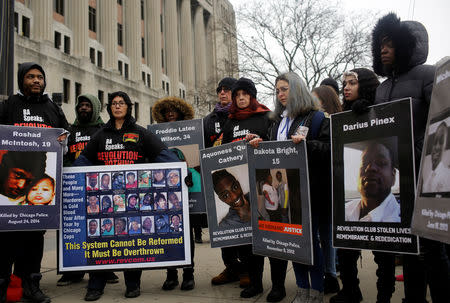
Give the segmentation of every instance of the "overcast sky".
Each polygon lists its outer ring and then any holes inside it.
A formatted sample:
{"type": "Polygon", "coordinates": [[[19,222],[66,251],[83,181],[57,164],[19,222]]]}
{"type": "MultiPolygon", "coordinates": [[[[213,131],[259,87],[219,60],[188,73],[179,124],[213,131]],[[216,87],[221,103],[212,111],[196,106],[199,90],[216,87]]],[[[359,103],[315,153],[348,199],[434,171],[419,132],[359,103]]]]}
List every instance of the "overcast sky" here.
{"type": "MultiPolygon", "coordinates": [[[[442,58],[446,56],[450,56],[450,0],[340,0],[344,6],[344,10],[350,14],[369,10],[375,13],[379,12],[380,16],[392,11],[396,13],[402,20],[415,20],[421,22],[427,29],[429,37],[429,49],[428,64],[434,64],[442,58]]],[[[236,11],[238,6],[253,0],[229,0],[233,5],[236,11]]],[[[378,20],[374,19],[373,24],[378,20]]]]}

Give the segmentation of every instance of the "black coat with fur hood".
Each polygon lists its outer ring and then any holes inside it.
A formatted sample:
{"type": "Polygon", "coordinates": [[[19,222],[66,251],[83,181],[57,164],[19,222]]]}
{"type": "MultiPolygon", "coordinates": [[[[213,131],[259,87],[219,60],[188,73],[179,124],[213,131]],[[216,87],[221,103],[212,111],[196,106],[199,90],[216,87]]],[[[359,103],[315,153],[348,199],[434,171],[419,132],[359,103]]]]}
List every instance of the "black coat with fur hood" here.
{"type": "Polygon", "coordinates": [[[154,120],[158,123],[162,123],[166,122],[165,114],[169,109],[173,109],[177,110],[179,114],[178,121],[185,120],[190,120],[194,118],[194,110],[192,106],[184,100],[180,98],[174,96],[170,96],[158,100],[152,107],[152,116],[154,120]]]}
{"type": "Polygon", "coordinates": [[[435,72],[435,67],[424,64],[428,55],[428,35],[426,29],[421,23],[414,21],[401,21],[394,13],[390,13],[379,20],[374,29],[372,35],[372,44],[373,66],[375,73],[381,76],[389,77],[385,81],[381,83],[376,92],[375,104],[378,104],[406,97],[412,97],[412,102],[415,154],[417,172],[419,167],[423,144],[424,137],[435,72]],[[389,71],[382,66],[381,59],[381,40],[385,37],[390,38],[395,49],[395,66],[389,71]]]}

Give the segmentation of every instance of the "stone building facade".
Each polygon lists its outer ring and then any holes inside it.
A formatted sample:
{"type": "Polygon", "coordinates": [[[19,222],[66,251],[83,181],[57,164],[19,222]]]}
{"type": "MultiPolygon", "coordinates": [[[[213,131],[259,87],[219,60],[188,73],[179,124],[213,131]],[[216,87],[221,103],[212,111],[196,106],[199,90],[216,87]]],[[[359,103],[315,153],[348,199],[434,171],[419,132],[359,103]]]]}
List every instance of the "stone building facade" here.
{"type": "MultiPolygon", "coordinates": [[[[75,119],[74,107],[76,96],[83,93],[97,95],[103,104],[107,103],[108,93],[119,90],[127,92],[135,104],[134,113],[137,117],[138,123],[144,126],[151,123],[151,105],[158,99],[167,95],[174,95],[183,98],[194,105],[197,117],[201,117],[211,110],[216,100],[215,85],[224,76],[237,76],[237,52],[235,16],[232,5],[226,0],[16,0],[14,17],[15,27],[15,73],[21,62],[34,61],[43,65],[47,75],[47,91],[55,96],[61,93],[62,107],[70,123],[75,119]]],[[[106,110],[102,110],[102,117],[107,118],[106,110]]]]}

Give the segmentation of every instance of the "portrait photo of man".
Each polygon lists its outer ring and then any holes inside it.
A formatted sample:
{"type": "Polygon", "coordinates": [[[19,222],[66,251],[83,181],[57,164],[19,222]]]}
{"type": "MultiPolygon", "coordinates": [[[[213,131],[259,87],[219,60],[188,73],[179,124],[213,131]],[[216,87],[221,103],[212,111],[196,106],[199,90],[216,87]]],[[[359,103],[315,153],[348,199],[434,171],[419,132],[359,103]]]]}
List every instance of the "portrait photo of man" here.
{"type": "Polygon", "coordinates": [[[90,191],[98,190],[98,173],[87,173],[86,176],[87,181],[86,179],[87,184],[86,188],[89,192],[90,191]]]}
{"type": "Polygon", "coordinates": [[[2,155],[0,166],[0,205],[5,206],[10,206],[22,204],[25,201],[29,188],[33,181],[38,179],[44,175],[46,166],[46,152],[41,152],[8,151],[2,155]]]}
{"type": "Polygon", "coordinates": [[[92,237],[99,236],[100,234],[99,223],[99,219],[92,219],[88,220],[88,237],[92,237]]]}
{"type": "Polygon", "coordinates": [[[150,234],[155,232],[155,228],[153,223],[154,221],[154,217],[152,216],[144,216],[140,219],[142,219],[142,233],[145,234],[150,234]]]}
{"type": "Polygon", "coordinates": [[[100,179],[100,189],[103,190],[110,190],[111,188],[111,178],[110,173],[102,173],[100,179]]]}
{"type": "Polygon", "coordinates": [[[353,199],[345,203],[345,221],[388,222],[392,223],[401,221],[400,212],[400,205],[396,198],[391,191],[396,181],[395,157],[390,145],[374,140],[372,141],[367,141],[362,150],[357,180],[357,189],[360,195],[360,198],[353,199]]]}
{"type": "Polygon", "coordinates": [[[429,157],[431,161],[431,168],[425,173],[424,171],[424,177],[422,191],[424,193],[446,193],[450,192],[450,170],[448,160],[448,126],[446,121],[440,121],[435,131],[429,135],[428,145],[431,145],[431,149],[429,157]]]}

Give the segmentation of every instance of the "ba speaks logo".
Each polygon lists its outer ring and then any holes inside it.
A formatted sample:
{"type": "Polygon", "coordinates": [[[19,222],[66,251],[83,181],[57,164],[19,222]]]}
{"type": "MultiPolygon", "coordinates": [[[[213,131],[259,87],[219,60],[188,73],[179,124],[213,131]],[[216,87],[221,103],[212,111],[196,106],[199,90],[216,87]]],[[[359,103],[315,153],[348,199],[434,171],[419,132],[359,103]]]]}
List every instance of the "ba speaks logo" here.
{"type": "Polygon", "coordinates": [[[133,133],[125,133],[123,136],[123,142],[130,142],[137,143],[139,140],[139,134],[133,133]]]}
{"type": "Polygon", "coordinates": [[[44,122],[42,117],[40,116],[31,116],[30,109],[23,109],[23,118],[25,122],[44,122]]]}

